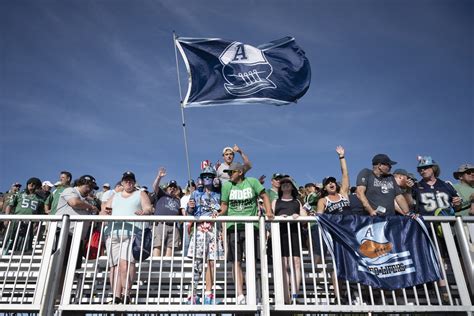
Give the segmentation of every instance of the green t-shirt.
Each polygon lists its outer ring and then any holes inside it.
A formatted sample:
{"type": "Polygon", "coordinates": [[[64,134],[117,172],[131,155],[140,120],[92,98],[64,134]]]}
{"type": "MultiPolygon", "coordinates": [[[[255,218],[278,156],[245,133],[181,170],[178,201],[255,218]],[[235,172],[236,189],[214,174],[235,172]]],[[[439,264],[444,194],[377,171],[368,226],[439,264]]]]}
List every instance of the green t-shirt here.
{"type": "Polygon", "coordinates": [[[63,185],[59,186],[54,190],[52,194],[49,195],[44,204],[50,206],[50,215],[55,215],[57,211],[57,207],[61,193],[67,188],[70,186],[61,186],[63,185]]]}
{"type": "Polygon", "coordinates": [[[14,195],[10,200],[9,205],[15,208],[14,209],[12,214],[19,215],[33,215],[44,214],[44,199],[37,194],[36,193],[32,194],[28,194],[24,191],[14,195]]]}
{"type": "MultiPolygon", "coordinates": [[[[261,183],[256,178],[245,178],[242,182],[235,184],[229,181],[223,185],[221,193],[221,201],[228,204],[227,216],[258,216],[258,197],[261,192],[265,190],[261,183]]],[[[235,224],[231,223],[227,223],[227,228],[230,229],[235,224]]],[[[239,224],[238,227],[240,229],[244,228],[244,224],[239,224]]]]}
{"type": "Polygon", "coordinates": [[[267,195],[269,196],[270,202],[274,202],[273,201],[278,199],[278,193],[271,189],[267,189],[269,190],[266,190],[267,195]]]}
{"type": "Polygon", "coordinates": [[[310,214],[313,215],[316,213],[318,201],[320,197],[319,193],[315,192],[311,192],[310,194],[305,197],[305,205],[306,203],[312,208],[309,211],[310,214]]]}
{"type": "Polygon", "coordinates": [[[469,214],[470,207],[471,203],[470,201],[470,197],[474,192],[474,188],[464,183],[457,183],[453,185],[453,186],[458,193],[459,195],[462,199],[461,210],[455,213],[458,215],[463,216],[468,216],[469,214]]]}

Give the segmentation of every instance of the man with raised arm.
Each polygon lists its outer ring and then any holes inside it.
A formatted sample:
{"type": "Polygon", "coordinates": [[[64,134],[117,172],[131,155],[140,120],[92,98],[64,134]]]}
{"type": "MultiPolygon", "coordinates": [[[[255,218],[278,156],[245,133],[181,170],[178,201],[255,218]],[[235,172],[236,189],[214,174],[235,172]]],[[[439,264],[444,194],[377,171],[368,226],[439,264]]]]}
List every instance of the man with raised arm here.
{"type": "Polygon", "coordinates": [[[230,167],[230,165],[234,162],[235,154],[236,152],[240,154],[242,158],[243,162],[244,169],[243,170],[244,174],[253,167],[247,156],[240,147],[235,144],[233,147],[224,147],[222,154],[224,162],[218,167],[217,172],[217,176],[222,184],[230,180],[229,175],[224,171],[230,167]]]}

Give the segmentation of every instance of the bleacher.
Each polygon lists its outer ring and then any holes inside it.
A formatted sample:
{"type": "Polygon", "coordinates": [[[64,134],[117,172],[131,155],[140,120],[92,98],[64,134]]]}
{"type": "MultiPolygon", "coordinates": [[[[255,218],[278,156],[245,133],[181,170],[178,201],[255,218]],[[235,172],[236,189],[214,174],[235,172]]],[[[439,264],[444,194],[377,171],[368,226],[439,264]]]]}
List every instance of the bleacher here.
{"type": "MultiPolygon", "coordinates": [[[[274,313],[320,313],[324,314],[345,313],[385,313],[398,314],[423,313],[427,314],[444,313],[472,313],[472,290],[473,284],[468,271],[472,266],[472,252],[470,258],[465,258],[462,251],[456,248],[461,232],[454,227],[455,235],[448,222],[456,222],[455,218],[447,219],[443,228],[450,256],[443,264],[449,290],[448,300],[443,300],[443,296],[436,282],[396,291],[384,291],[356,283],[341,281],[335,290],[333,282],[334,265],[331,256],[327,255],[322,263],[315,265],[312,252],[306,245],[302,245],[302,260],[303,280],[297,300],[285,305],[282,288],[281,261],[278,251],[274,251],[267,265],[257,260],[255,267],[243,265],[246,276],[246,293],[254,293],[254,297],[248,297],[247,305],[237,305],[231,265],[223,260],[216,261],[214,291],[216,299],[216,305],[203,305],[203,299],[197,304],[189,304],[188,295],[192,281],[194,260],[183,255],[182,250],[177,249],[172,257],[151,257],[138,264],[137,277],[131,288],[131,303],[117,305],[109,304],[113,297],[110,283],[107,256],[103,255],[94,260],[83,259],[81,268],[76,270],[69,264],[64,285],[58,287],[63,290],[53,299],[47,295],[53,292],[50,287],[58,285],[59,279],[52,268],[58,254],[53,251],[54,234],[47,234],[47,230],[56,232],[56,222],[44,221],[45,234],[35,234],[32,253],[4,251],[5,235],[0,236],[1,255],[0,260],[0,311],[29,311],[43,315],[48,310],[45,306],[50,302],[57,314],[78,314],[126,312],[147,313],[248,313],[265,315],[270,311],[274,313]],[[470,259],[471,267],[465,265],[470,259]]],[[[69,255],[69,263],[74,262],[78,245],[81,226],[76,224],[77,231],[69,255]]],[[[204,275],[201,275],[196,295],[204,298],[204,275]]],[[[253,249],[247,249],[246,255],[252,263],[256,254],[253,249]]],[[[465,224],[473,222],[469,219],[465,224]]]]}

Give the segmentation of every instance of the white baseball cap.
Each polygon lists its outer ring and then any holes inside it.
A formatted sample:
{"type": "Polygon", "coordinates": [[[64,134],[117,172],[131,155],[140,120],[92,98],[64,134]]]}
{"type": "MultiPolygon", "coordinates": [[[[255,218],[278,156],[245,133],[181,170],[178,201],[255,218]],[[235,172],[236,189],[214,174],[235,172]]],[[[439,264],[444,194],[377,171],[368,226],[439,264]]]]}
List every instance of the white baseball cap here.
{"type": "Polygon", "coordinates": [[[44,181],[42,184],[43,186],[46,185],[50,187],[51,188],[55,186],[49,181],[44,181]]]}

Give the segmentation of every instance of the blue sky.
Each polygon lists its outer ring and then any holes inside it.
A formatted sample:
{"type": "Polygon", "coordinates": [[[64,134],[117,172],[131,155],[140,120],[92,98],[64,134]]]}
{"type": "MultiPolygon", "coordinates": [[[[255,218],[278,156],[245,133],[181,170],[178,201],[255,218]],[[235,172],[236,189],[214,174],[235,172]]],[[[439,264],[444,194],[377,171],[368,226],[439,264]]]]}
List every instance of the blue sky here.
{"type": "MultiPolygon", "coordinates": [[[[270,175],[276,171],[291,174],[300,185],[330,175],[341,176],[335,147],[340,144],[345,147],[352,185],[360,169],[369,166],[374,153],[386,153],[410,172],[416,171],[416,155],[430,155],[442,166],[441,178],[452,180],[452,172],[463,162],[474,162],[473,139],[474,1],[405,0],[317,1],[64,1],[4,0],[0,2],[0,191],[5,192],[13,181],[24,183],[32,175],[44,180],[57,181],[59,170],[70,170],[75,178],[83,174],[94,175],[99,183],[118,181],[125,170],[135,171],[139,184],[150,186],[160,165],[168,168],[167,180],[174,179],[183,184],[187,175],[172,32],[188,37],[220,37],[256,46],[286,36],[293,36],[306,53],[312,68],[311,88],[297,104],[280,107],[265,105],[251,105],[185,109],[192,176],[197,177],[201,159],[215,161],[221,158],[221,148],[237,143],[248,154],[254,166],[248,176],[270,175]]],[[[184,63],[179,62],[183,92],[187,84],[184,63]]]]}

